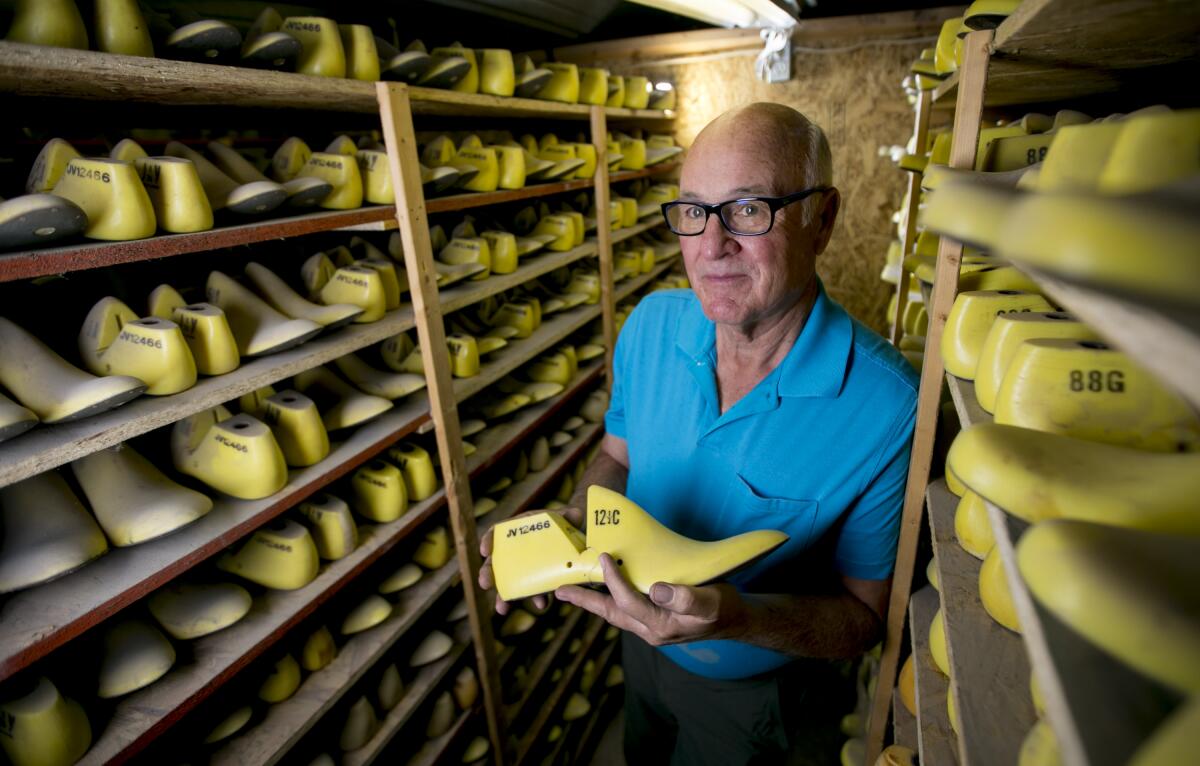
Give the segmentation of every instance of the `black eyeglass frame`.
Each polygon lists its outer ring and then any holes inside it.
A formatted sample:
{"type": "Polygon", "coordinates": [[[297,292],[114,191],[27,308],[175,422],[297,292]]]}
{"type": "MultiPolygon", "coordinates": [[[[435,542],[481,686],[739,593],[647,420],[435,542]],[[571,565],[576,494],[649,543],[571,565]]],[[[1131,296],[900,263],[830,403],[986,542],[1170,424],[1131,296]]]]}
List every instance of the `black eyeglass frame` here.
{"type": "Polygon", "coordinates": [[[722,226],[731,234],[738,236],[759,236],[769,233],[773,227],[776,213],[779,209],[817,193],[832,191],[835,187],[830,186],[808,188],[782,197],[766,197],[756,196],[739,198],[718,203],[708,204],[677,200],[661,204],[661,211],[669,229],[678,236],[698,236],[706,230],[709,216],[716,214],[722,226]],[[764,231],[752,234],[747,234],[734,231],[720,212],[725,206],[743,202],[757,202],[764,203],[768,206],[771,216],[768,226],[764,231]],[[703,227],[695,233],[686,233],[678,231],[671,224],[668,213],[671,208],[688,205],[703,209],[706,214],[703,227]]]}

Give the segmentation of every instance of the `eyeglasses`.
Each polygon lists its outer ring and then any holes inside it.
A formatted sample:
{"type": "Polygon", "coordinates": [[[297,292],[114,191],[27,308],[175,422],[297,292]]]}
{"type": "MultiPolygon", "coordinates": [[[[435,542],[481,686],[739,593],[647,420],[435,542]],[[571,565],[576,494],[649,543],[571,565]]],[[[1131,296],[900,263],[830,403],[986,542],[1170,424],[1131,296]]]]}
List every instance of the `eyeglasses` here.
{"type": "Polygon", "coordinates": [[[781,197],[746,197],[713,204],[679,201],[663,203],[661,208],[668,227],[676,234],[682,236],[697,236],[705,230],[709,216],[715,213],[726,230],[733,234],[743,236],[755,236],[768,233],[772,228],[777,210],[819,192],[829,191],[832,187],[815,187],[781,197]]]}

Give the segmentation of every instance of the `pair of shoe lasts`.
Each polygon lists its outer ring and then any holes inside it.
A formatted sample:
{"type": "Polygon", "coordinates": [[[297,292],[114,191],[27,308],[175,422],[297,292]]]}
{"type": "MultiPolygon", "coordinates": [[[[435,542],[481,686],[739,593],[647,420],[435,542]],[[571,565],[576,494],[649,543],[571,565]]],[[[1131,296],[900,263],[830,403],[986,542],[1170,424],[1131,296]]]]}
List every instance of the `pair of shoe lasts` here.
{"type": "Polygon", "coordinates": [[[256,530],[231,547],[216,560],[216,567],[268,588],[283,590],[294,590],[309,584],[318,575],[319,557],[316,545],[309,531],[302,523],[286,518],[278,518],[256,530]]]}
{"type": "Polygon", "coordinates": [[[51,680],[43,676],[16,685],[10,685],[0,703],[0,716],[6,723],[0,734],[0,746],[12,766],[69,766],[82,758],[92,743],[92,730],[87,714],[79,703],[63,695],[51,680]]]}
{"type": "Polygon", "coordinates": [[[451,168],[458,173],[452,185],[465,191],[488,192],[504,189],[513,190],[523,188],[528,180],[547,169],[549,165],[531,159],[519,145],[509,144],[484,145],[478,135],[472,134],[463,139],[458,149],[447,135],[439,135],[422,147],[421,165],[430,169],[430,183],[436,180],[434,170],[441,174],[440,182],[434,185],[446,187],[451,180],[440,168],[451,168]]]}
{"type": "Polygon", "coordinates": [[[0,490],[0,516],[3,520],[4,538],[0,551],[0,591],[6,592],[23,588],[67,573],[107,551],[106,538],[118,547],[138,544],[165,535],[205,515],[213,506],[210,498],[173,482],[128,445],[119,445],[81,458],[72,463],[72,470],[94,513],[93,519],[58,472],[49,471],[0,490]],[[30,508],[38,508],[38,514],[30,514],[30,508]]]}
{"type": "Polygon", "coordinates": [[[588,488],[588,538],[558,515],[548,513],[498,523],[493,561],[499,597],[508,600],[549,592],[562,585],[601,581],[599,553],[617,551],[619,563],[633,586],[645,594],[656,581],[702,584],[767,555],[788,540],[786,534],[766,529],[704,544],[672,532],[620,494],[597,485],[588,488]],[[564,569],[561,561],[575,561],[575,565],[564,569]]]}
{"type": "Polygon", "coordinates": [[[95,377],[73,366],[35,337],[13,322],[0,316],[0,346],[6,351],[0,358],[0,383],[20,404],[4,399],[0,400],[0,434],[16,435],[39,421],[49,423],[64,422],[84,417],[116,407],[140,395],[147,387],[142,381],[128,376],[95,377]]]}
{"type": "Polygon", "coordinates": [[[590,179],[594,176],[598,159],[595,145],[582,139],[573,142],[561,141],[554,133],[548,133],[535,143],[530,135],[523,135],[520,140],[522,146],[540,159],[554,164],[535,179],[537,180],[590,179]]]}
{"type": "MultiPolygon", "coordinates": [[[[296,39],[301,44],[295,65],[296,72],[313,76],[359,79],[372,82],[380,79],[380,62],[375,38],[369,27],[362,25],[340,25],[330,18],[310,16],[296,16],[283,19],[276,30],[296,39]]],[[[276,18],[271,16],[270,20],[272,27],[276,18]]]]}
{"type": "Polygon", "coordinates": [[[420,446],[409,442],[404,442],[388,450],[388,457],[392,462],[376,460],[358,469],[351,479],[354,509],[365,518],[381,523],[395,520],[408,510],[409,502],[422,502],[435,494],[439,486],[431,455],[420,446]]]}
{"type": "Polygon", "coordinates": [[[193,477],[219,491],[240,499],[258,499],[274,494],[286,484],[288,476],[285,457],[270,428],[258,419],[244,412],[234,416],[224,406],[220,406],[191,415],[174,423],[171,434],[171,453],[176,470],[193,477]]]}
{"type": "Polygon", "coordinates": [[[308,318],[291,318],[277,310],[250,290],[220,271],[214,271],[209,274],[206,285],[206,295],[209,302],[223,310],[242,357],[253,357],[279,352],[303,343],[319,334],[323,330],[323,326],[308,318]]]}
{"type": "Polygon", "coordinates": [[[197,367],[181,328],[173,321],[152,316],[141,318],[119,299],[109,296],[96,303],[86,317],[78,337],[78,347],[81,359],[92,373],[104,376],[114,375],[132,377],[145,383],[145,394],[158,396],[178,393],[192,387],[197,379],[197,367]]]}
{"type": "Polygon", "coordinates": [[[482,267],[469,278],[477,281],[487,278],[491,273],[506,274],[516,271],[520,254],[516,236],[510,233],[498,230],[486,230],[475,236],[456,236],[449,240],[438,252],[437,257],[440,262],[453,266],[476,265],[482,267]]]}
{"type": "Polygon", "coordinates": [[[493,328],[509,327],[516,331],[513,337],[517,339],[528,338],[541,325],[542,311],[540,300],[534,297],[529,297],[520,299],[509,300],[502,304],[490,318],[493,328]]]}
{"type": "Polygon", "coordinates": [[[654,249],[650,247],[635,247],[627,245],[622,249],[614,252],[614,271],[623,270],[631,277],[651,271],[654,265],[654,249]]]}
{"type": "Polygon", "coordinates": [[[645,217],[659,214],[661,210],[661,205],[678,199],[680,192],[678,184],[672,183],[662,183],[651,186],[638,196],[636,204],[636,214],[639,219],[645,217]]]}
{"type": "MultiPolygon", "coordinates": [[[[472,216],[469,215],[452,228],[449,238],[441,225],[431,226],[429,231],[431,248],[434,252],[441,252],[455,239],[481,237],[487,241],[492,259],[490,269],[498,273],[509,273],[515,269],[519,258],[532,254],[543,248],[554,238],[544,236],[532,237],[515,235],[498,224],[492,223],[479,232],[472,216]]],[[[532,223],[528,228],[532,230],[532,223]]]]}
{"type": "MultiPolygon", "coordinates": [[[[394,262],[383,258],[367,258],[355,260],[347,248],[339,248],[334,250],[334,259],[325,253],[317,253],[306,260],[301,269],[301,279],[311,299],[327,306],[347,304],[358,307],[362,311],[352,319],[359,324],[377,321],[388,311],[399,307],[402,291],[408,289],[406,274],[401,281],[402,270],[398,272],[394,262]]],[[[271,295],[282,296],[282,291],[275,287],[271,295]]]]}
{"type": "Polygon", "coordinates": [[[330,451],[330,443],[324,421],[314,401],[298,391],[287,389],[278,392],[270,385],[241,396],[238,401],[240,412],[266,423],[283,453],[286,464],[291,467],[303,467],[313,465],[326,457],[330,451]]]}
{"type": "Polygon", "coordinates": [[[344,500],[327,493],[320,493],[299,504],[297,508],[298,513],[304,520],[309,529],[320,558],[326,560],[338,560],[353,552],[358,545],[359,539],[358,529],[349,506],[344,500]]]}
{"type": "Polygon", "coordinates": [[[327,367],[317,367],[299,373],[292,379],[295,389],[315,400],[327,430],[331,432],[360,425],[369,421],[389,410],[394,406],[390,399],[365,393],[345,381],[327,367]]]}
{"type": "MultiPolygon", "coordinates": [[[[506,346],[508,342],[503,338],[489,335],[479,338],[463,333],[454,332],[446,336],[447,348],[452,376],[460,378],[472,377],[481,371],[481,355],[494,352],[506,346]]],[[[411,341],[406,342],[398,336],[394,336],[381,346],[381,355],[385,363],[392,369],[412,375],[424,375],[424,360],[421,350],[414,346],[410,347],[411,341]]]]}

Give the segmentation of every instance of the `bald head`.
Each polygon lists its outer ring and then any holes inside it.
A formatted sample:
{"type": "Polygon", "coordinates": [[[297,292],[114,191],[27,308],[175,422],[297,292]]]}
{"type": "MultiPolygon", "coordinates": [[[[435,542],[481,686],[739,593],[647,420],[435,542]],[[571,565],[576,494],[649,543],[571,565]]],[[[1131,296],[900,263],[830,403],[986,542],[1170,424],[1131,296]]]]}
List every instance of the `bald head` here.
{"type": "Polygon", "coordinates": [[[832,185],[832,160],[828,142],[821,128],[798,111],[782,104],[767,102],[757,102],[727,111],[709,123],[698,135],[692,145],[692,151],[703,144],[707,148],[729,146],[731,142],[761,147],[761,153],[776,163],[778,188],[772,190],[774,194],[781,195],[807,188],[832,185]]]}

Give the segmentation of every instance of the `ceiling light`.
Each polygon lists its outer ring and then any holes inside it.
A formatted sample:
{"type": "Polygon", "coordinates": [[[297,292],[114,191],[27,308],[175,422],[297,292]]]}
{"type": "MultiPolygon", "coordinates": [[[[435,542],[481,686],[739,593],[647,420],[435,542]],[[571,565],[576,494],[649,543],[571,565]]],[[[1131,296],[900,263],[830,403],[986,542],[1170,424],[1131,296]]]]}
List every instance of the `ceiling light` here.
{"type": "Polygon", "coordinates": [[[717,26],[746,28],[755,27],[791,27],[797,23],[796,13],[788,8],[797,6],[788,0],[629,0],[632,2],[695,19],[717,26]]]}

